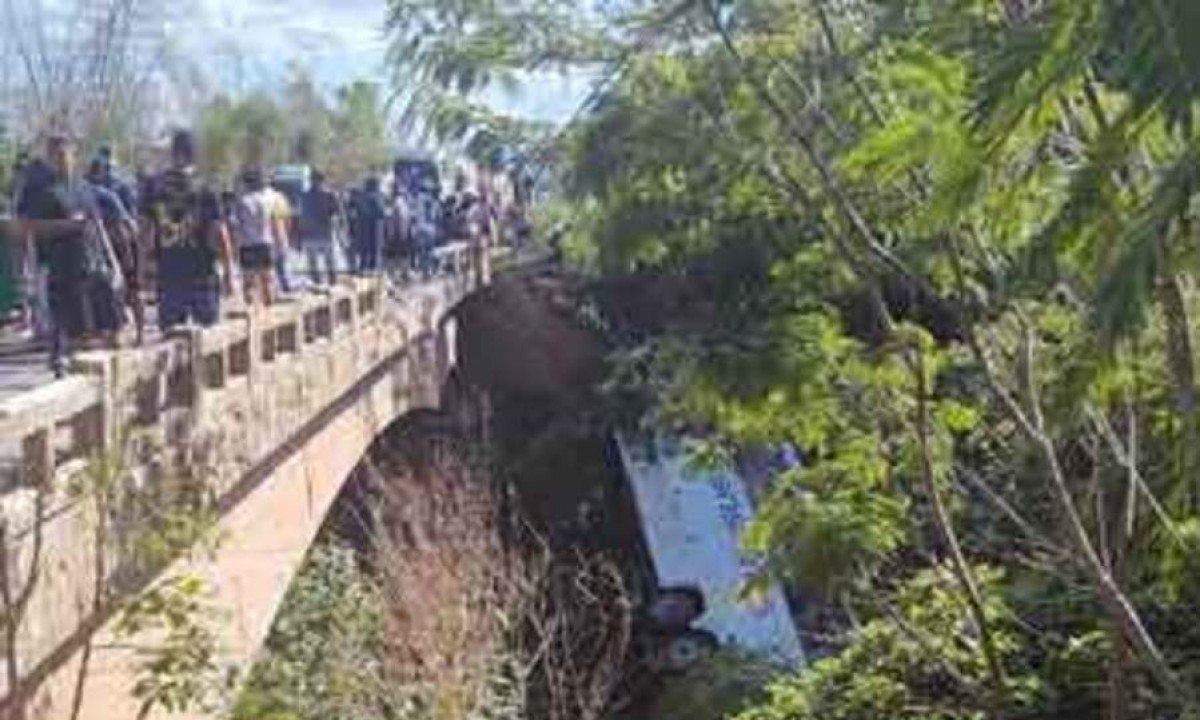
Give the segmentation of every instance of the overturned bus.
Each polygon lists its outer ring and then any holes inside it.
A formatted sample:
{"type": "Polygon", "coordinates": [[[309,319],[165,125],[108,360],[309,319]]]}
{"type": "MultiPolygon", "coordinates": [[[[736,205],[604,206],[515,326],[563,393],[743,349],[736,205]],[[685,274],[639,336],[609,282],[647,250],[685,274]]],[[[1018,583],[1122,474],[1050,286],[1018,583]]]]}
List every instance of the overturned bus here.
{"type": "Polygon", "coordinates": [[[730,469],[699,469],[691,463],[680,441],[660,437],[634,438],[618,433],[615,439],[627,484],[626,495],[633,506],[640,532],[633,589],[646,630],[638,639],[644,663],[664,671],[681,670],[720,646],[740,649],[792,668],[804,663],[804,654],[790,607],[780,585],[770,577],[751,598],[743,592],[748,581],[764,572],[759,560],[742,551],[741,536],[754,511],[749,491],[739,472],[730,469]]]}

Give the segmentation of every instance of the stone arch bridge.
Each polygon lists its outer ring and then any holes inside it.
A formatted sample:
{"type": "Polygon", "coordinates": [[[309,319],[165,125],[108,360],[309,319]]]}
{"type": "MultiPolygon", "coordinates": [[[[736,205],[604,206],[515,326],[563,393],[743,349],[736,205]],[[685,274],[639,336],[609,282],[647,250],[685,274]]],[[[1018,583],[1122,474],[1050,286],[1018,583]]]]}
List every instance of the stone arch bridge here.
{"type": "Polygon", "coordinates": [[[348,279],[332,289],[227,320],[213,328],[179,331],[145,348],[80,354],[68,377],[0,398],[0,454],[8,463],[0,485],[0,720],[127,720],[140,716],[133,688],[144,651],[162,640],[161,631],[119,632],[121,600],[178,577],[202,578],[221,665],[248,667],[266,637],[276,610],[339,489],[379,432],[411,410],[439,407],[441,390],[458,352],[452,309],[488,276],[465,246],[447,252],[445,272],[435,279],[392,292],[378,279],[348,279]],[[204,507],[219,539],[204,551],[179,552],[171,543],[193,544],[186,521],[195,507],[204,507]],[[148,543],[145,527],[157,527],[148,543]]]}

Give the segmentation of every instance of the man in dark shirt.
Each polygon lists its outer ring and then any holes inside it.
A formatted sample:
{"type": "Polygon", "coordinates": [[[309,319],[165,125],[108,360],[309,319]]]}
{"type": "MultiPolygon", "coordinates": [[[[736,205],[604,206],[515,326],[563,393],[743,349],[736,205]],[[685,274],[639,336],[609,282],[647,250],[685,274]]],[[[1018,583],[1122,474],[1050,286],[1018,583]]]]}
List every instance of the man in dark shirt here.
{"type": "Polygon", "coordinates": [[[342,215],[341,205],[336,195],[325,187],[325,176],[318,170],[313,170],[311,178],[311,188],[301,196],[299,227],[301,244],[307,257],[310,275],[314,284],[320,284],[321,276],[318,265],[323,262],[330,284],[336,283],[336,267],[334,247],[335,224],[342,215]]]}
{"type": "Polygon", "coordinates": [[[74,144],[66,136],[56,135],[49,138],[46,148],[47,163],[38,165],[26,176],[18,202],[18,216],[29,245],[36,247],[39,262],[45,266],[47,275],[47,301],[50,319],[51,366],[57,377],[64,373],[68,342],[79,339],[90,331],[110,334],[119,329],[121,318],[98,282],[96,268],[105,261],[103,243],[108,240],[88,234],[100,231],[87,225],[101,220],[98,202],[90,187],[74,176],[74,144]]]}
{"type": "Polygon", "coordinates": [[[214,325],[220,319],[220,299],[223,288],[228,295],[232,287],[232,243],[217,193],[200,186],[194,167],[194,147],[191,134],[181,130],[172,137],[170,166],[154,180],[147,202],[147,215],[153,226],[152,232],[157,255],[158,317],[160,327],[167,329],[190,321],[202,326],[214,325]],[[218,261],[223,272],[218,273],[218,261]]]}
{"type": "Polygon", "coordinates": [[[362,191],[354,197],[353,216],[355,268],[360,273],[370,273],[378,269],[380,252],[387,215],[385,202],[380,189],[380,180],[376,177],[371,177],[365,181],[362,191]]]}
{"type": "Polygon", "coordinates": [[[145,312],[141,296],[141,251],[138,241],[138,228],[131,208],[117,190],[119,186],[102,156],[98,156],[90,163],[87,178],[93,186],[104,227],[112,244],[123,280],[124,299],[135,319],[136,344],[141,345],[143,341],[145,312]]]}
{"type": "MultiPolygon", "coordinates": [[[[33,338],[43,339],[49,338],[51,324],[49,319],[45,283],[46,269],[31,235],[15,223],[10,229],[13,240],[14,265],[20,277],[25,327],[33,338]]],[[[29,198],[33,188],[52,185],[54,181],[54,172],[44,160],[22,153],[17,162],[11,190],[14,217],[28,216],[27,208],[22,207],[22,203],[29,198]]]]}
{"type": "Polygon", "coordinates": [[[99,148],[92,162],[93,167],[98,168],[99,174],[97,181],[109,190],[116,194],[127,212],[135,218],[138,214],[138,197],[134,187],[117,172],[117,166],[111,147],[106,145],[99,148]]]}

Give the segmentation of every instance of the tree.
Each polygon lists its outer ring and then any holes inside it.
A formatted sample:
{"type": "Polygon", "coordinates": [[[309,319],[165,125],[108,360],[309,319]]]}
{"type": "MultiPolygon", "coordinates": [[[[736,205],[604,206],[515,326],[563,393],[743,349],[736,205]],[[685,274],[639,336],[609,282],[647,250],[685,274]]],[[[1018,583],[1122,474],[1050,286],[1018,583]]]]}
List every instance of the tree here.
{"type": "Polygon", "coordinates": [[[7,199],[12,181],[11,175],[17,154],[16,144],[7,125],[0,120],[0,197],[7,199]]]}
{"type": "Polygon", "coordinates": [[[369,82],[357,81],[338,89],[332,122],[333,132],[331,144],[333,149],[329,164],[330,176],[342,182],[354,181],[371,171],[380,171],[388,165],[390,153],[387,138],[387,121],[379,86],[369,82]]]}
{"type": "Polygon", "coordinates": [[[494,167],[544,163],[555,133],[549,124],[499,112],[480,100],[480,94],[489,89],[518,87],[548,73],[585,69],[605,71],[646,40],[640,32],[623,32],[622,25],[656,3],[642,1],[617,5],[590,2],[581,10],[580,3],[563,0],[526,0],[498,3],[475,0],[450,5],[434,0],[389,0],[386,27],[390,39],[389,60],[393,75],[392,91],[406,131],[427,135],[444,146],[460,151],[476,162],[494,167]]]}
{"type": "MultiPolygon", "coordinates": [[[[1188,2],[912,0],[902,3],[756,0],[743,2],[640,3],[582,16],[592,53],[575,52],[557,3],[497,10],[491,3],[464,3],[429,21],[431,38],[411,41],[412,63],[444,94],[547,62],[602,69],[592,102],[557,140],[560,186],[605,276],[649,278],[673,314],[615,328],[627,347],[624,377],[652,399],[653,419],[703,435],[716,456],[786,441],[800,449],[806,464],[776,482],[746,540],[781,575],[821,603],[846,633],[831,650],[857,673],[869,665],[905,708],[954,706],[964,716],[1170,716],[1197,710],[1197,637],[1180,626],[1200,605],[1195,579],[1177,560],[1194,552],[1199,488],[1190,247],[1195,181],[1195,53],[1182,41],[1200,26],[1188,2]],[[951,649],[930,653],[914,668],[887,660],[893,639],[925,646],[940,634],[905,610],[905,592],[932,572],[961,614],[972,671],[934,667],[951,649]]],[[[855,698],[824,669],[771,699],[757,717],[856,716],[855,698]]],[[[435,10],[424,7],[392,28],[413,28],[435,10]]]]}
{"type": "Polygon", "coordinates": [[[296,67],[290,80],[277,95],[261,90],[239,97],[219,94],[201,109],[197,124],[201,138],[200,166],[207,176],[230,182],[245,163],[266,166],[285,163],[306,163],[322,169],[336,182],[348,183],[359,180],[369,172],[379,171],[388,164],[390,155],[387,134],[387,116],[376,85],[361,80],[337,89],[331,102],[302,68],[296,67]]]}
{"type": "Polygon", "coordinates": [[[258,92],[237,100],[224,96],[219,96],[203,110],[197,124],[200,136],[200,166],[206,176],[231,181],[243,166],[249,164],[266,166],[287,160],[291,136],[289,119],[273,98],[266,93],[258,92]]]}
{"type": "Polygon", "coordinates": [[[108,142],[132,146],[145,121],[159,109],[153,88],[155,78],[171,73],[176,59],[163,29],[166,6],[153,0],[71,0],[55,3],[39,0],[4,0],[0,7],[5,32],[0,35],[0,55],[9,71],[0,90],[10,107],[18,109],[22,125],[16,130],[27,138],[47,130],[70,131],[88,143],[108,142]]]}
{"type": "Polygon", "coordinates": [[[295,65],[290,69],[291,76],[283,91],[282,104],[292,126],[290,155],[298,162],[325,167],[333,154],[333,113],[310,73],[301,66],[295,65]]]}
{"type": "Polygon", "coordinates": [[[255,667],[232,715],[242,720],[339,718],[345,720],[362,720],[378,717],[386,687],[382,673],[384,604],[377,585],[364,572],[353,550],[335,542],[317,545],[290,589],[267,643],[267,653],[255,667]]]}

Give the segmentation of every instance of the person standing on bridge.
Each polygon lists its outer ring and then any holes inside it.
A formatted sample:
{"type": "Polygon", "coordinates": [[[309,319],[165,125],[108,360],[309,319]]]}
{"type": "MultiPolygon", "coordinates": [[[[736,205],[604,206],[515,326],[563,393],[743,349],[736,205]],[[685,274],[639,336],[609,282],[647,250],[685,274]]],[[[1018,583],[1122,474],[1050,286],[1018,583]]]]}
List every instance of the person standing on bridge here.
{"type": "Polygon", "coordinates": [[[112,292],[114,272],[119,275],[101,221],[101,210],[93,188],[76,176],[73,141],[65,135],[53,135],[46,141],[47,174],[32,179],[23,186],[18,203],[18,215],[21,219],[21,232],[47,269],[47,296],[50,320],[51,368],[59,378],[64,374],[68,345],[91,333],[114,337],[121,324],[121,314],[112,292]]]}
{"type": "Polygon", "coordinates": [[[291,202],[279,183],[265,182],[263,193],[270,206],[271,212],[276,221],[272,224],[278,236],[273,255],[275,274],[280,292],[286,296],[293,292],[289,267],[295,217],[291,202]]]}
{"type": "Polygon", "coordinates": [[[235,232],[238,242],[240,260],[246,285],[245,293],[249,302],[270,305],[274,300],[274,271],[276,255],[286,252],[287,242],[286,220],[277,213],[276,202],[261,169],[252,166],[242,172],[242,194],[235,206],[233,215],[235,232]]]}
{"type": "MultiPolygon", "coordinates": [[[[46,287],[47,268],[30,234],[15,226],[12,230],[11,240],[14,266],[20,277],[22,308],[22,317],[25,333],[29,338],[40,341],[49,338],[50,325],[46,287]]],[[[26,213],[21,203],[29,188],[53,184],[54,172],[42,158],[30,156],[27,151],[22,151],[15,162],[11,192],[13,215],[18,218],[26,213]]]]}
{"type": "Polygon", "coordinates": [[[100,153],[90,164],[87,176],[96,193],[105,229],[111,241],[122,276],[124,299],[134,318],[137,346],[142,344],[144,335],[145,313],[141,295],[141,251],[138,240],[138,227],[131,207],[124,198],[132,197],[132,192],[118,193],[119,186],[112,173],[111,158],[100,153]]]}
{"type": "Polygon", "coordinates": [[[146,215],[149,219],[157,256],[158,322],[164,330],[190,322],[209,327],[219,321],[222,290],[228,295],[232,293],[233,263],[232,244],[217,193],[199,185],[194,166],[195,149],[191,132],[178,131],[172,136],[170,166],[151,182],[146,201],[146,215]]]}
{"type": "Polygon", "coordinates": [[[101,145],[97,151],[92,164],[99,164],[103,172],[102,176],[98,180],[100,184],[117,195],[125,209],[131,216],[138,217],[138,199],[136,190],[130,183],[126,181],[120,172],[111,146],[101,145]]]}
{"type": "Polygon", "coordinates": [[[439,230],[440,210],[438,200],[432,192],[420,191],[412,197],[414,209],[412,213],[411,232],[414,260],[413,270],[423,278],[428,278],[436,271],[436,262],[434,253],[439,241],[439,230]]]}
{"type": "Polygon", "coordinates": [[[385,271],[398,282],[402,282],[408,274],[412,256],[411,239],[411,204],[406,185],[402,182],[402,178],[393,178],[391,196],[388,205],[388,217],[386,225],[384,248],[382,254],[385,271]]]}
{"type": "Polygon", "coordinates": [[[335,234],[337,225],[343,215],[341,204],[336,194],[326,188],[324,174],[314,168],[311,175],[311,187],[300,198],[299,234],[302,246],[307,259],[308,268],[313,284],[320,285],[322,278],[318,265],[323,264],[330,285],[336,283],[335,234]]]}
{"type": "Polygon", "coordinates": [[[365,181],[362,190],[356,195],[351,209],[352,217],[353,246],[355,261],[355,270],[362,275],[375,272],[379,268],[380,253],[386,227],[387,217],[386,203],[380,188],[380,181],[378,177],[372,176],[365,181]]]}

